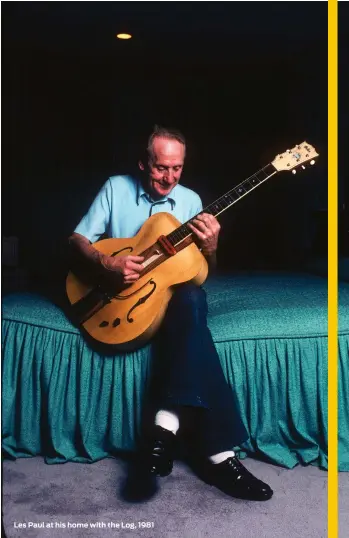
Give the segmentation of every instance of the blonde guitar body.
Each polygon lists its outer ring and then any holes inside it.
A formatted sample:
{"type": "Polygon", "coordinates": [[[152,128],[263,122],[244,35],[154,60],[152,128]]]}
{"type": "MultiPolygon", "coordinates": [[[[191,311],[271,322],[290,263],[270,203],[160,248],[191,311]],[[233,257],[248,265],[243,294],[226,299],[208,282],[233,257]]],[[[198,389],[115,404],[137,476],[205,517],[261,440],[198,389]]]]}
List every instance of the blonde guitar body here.
{"type": "MultiPolygon", "coordinates": [[[[103,287],[103,283],[90,285],[70,272],[66,284],[67,293],[75,319],[80,325],[94,340],[126,350],[135,348],[145,344],[156,332],[160,325],[176,285],[188,281],[200,285],[205,281],[208,271],[207,262],[193,241],[193,234],[186,222],[182,225],[169,213],[158,213],[147,220],[135,237],[128,239],[108,239],[97,242],[93,245],[99,251],[112,256],[141,255],[145,257],[143,264],[144,268],[138,281],[126,288],[115,289],[111,292],[103,287]]],[[[272,162],[226,193],[202,211],[215,216],[219,215],[275,174],[282,171],[291,171],[295,174],[297,169],[304,169],[306,163],[313,165],[318,154],[313,146],[304,141],[283,153],[276,156],[272,162]]]]}
{"type": "MultiPolygon", "coordinates": [[[[158,241],[159,237],[171,233],[182,224],[169,213],[159,213],[149,218],[133,238],[123,239],[107,239],[96,242],[93,246],[102,253],[115,256],[136,255],[145,255],[143,264],[145,268],[138,280],[127,288],[110,295],[107,304],[100,303],[93,314],[88,313],[88,318],[79,324],[93,339],[103,343],[112,345],[121,350],[134,349],[143,345],[154,336],[160,325],[176,285],[190,280],[197,285],[201,285],[206,279],[208,271],[207,262],[195,243],[182,241],[178,246],[175,254],[171,255],[163,249],[158,241]]],[[[66,289],[68,298],[74,311],[74,306],[84,302],[84,298],[95,291],[93,287],[83,282],[71,271],[67,276],[66,289]]]]}

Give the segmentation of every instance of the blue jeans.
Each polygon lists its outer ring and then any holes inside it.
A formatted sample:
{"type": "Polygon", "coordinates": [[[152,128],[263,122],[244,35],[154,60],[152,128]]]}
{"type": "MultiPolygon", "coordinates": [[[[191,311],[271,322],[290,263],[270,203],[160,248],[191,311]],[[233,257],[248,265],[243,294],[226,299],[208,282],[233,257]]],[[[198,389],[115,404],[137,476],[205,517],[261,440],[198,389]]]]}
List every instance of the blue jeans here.
{"type": "Polygon", "coordinates": [[[226,381],[210,331],[207,325],[207,310],[206,294],[203,288],[187,283],[178,286],[168,306],[167,312],[156,340],[157,353],[154,359],[151,395],[157,409],[176,409],[183,407],[201,408],[202,425],[200,431],[200,445],[203,452],[207,456],[231,449],[247,440],[248,434],[240,418],[235,395],[226,381]]]}

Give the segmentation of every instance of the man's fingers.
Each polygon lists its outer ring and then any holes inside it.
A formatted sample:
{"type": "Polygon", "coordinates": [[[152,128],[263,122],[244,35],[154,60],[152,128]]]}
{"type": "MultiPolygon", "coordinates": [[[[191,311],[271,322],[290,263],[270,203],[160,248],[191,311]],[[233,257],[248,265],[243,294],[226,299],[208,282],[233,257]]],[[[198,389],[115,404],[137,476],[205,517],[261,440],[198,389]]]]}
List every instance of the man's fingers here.
{"type": "Polygon", "coordinates": [[[136,270],[136,271],[140,272],[143,268],[141,264],[144,260],[144,256],[137,256],[117,257],[115,258],[111,256],[104,256],[101,262],[104,267],[109,270],[114,271],[120,271],[123,273],[128,269],[136,270]]]}
{"type": "Polygon", "coordinates": [[[198,228],[198,227],[191,223],[188,223],[188,227],[190,227],[197,236],[201,239],[206,239],[206,235],[199,229],[198,228]]]}
{"type": "Polygon", "coordinates": [[[133,282],[139,279],[140,275],[137,273],[131,273],[126,275],[125,275],[124,279],[126,283],[133,282]]]}
{"type": "Polygon", "coordinates": [[[217,219],[213,215],[205,213],[201,214],[200,214],[195,218],[199,221],[203,222],[205,226],[214,231],[220,230],[220,225],[217,219]]]}
{"type": "Polygon", "coordinates": [[[205,222],[196,218],[192,220],[191,223],[193,226],[203,231],[207,229],[207,226],[205,222]]]}
{"type": "Polygon", "coordinates": [[[208,223],[206,223],[199,221],[195,219],[195,221],[191,223],[194,227],[195,228],[200,231],[207,237],[213,234],[214,230],[212,229],[208,223]]]}
{"type": "Polygon", "coordinates": [[[198,215],[195,218],[199,220],[207,221],[212,219],[213,217],[214,219],[213,215],[206,213],[202,213],[198,215]]]}
{"type": "Polygon", "coordinates": [[[125,265],[125,271],[129,272],[128,273],[132,272],[133,273],[139,273],[143,270],[143,266],[139,263],[135,263],[129,260],[128,260],[125,265]]]}
{"type": "Polygon", "coordinates": [[[131,261],[140,263],[144,261],[144,256],[129,255],[127,258],[131,261]]]}

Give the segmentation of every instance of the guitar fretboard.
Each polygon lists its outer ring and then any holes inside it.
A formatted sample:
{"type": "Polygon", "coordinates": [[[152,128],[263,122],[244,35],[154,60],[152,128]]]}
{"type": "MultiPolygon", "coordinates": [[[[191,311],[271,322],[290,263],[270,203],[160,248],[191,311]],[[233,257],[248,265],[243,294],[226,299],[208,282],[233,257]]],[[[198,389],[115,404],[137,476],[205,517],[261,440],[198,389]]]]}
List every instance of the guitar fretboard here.
{"type": "MultiPolygon", "coordinates": [[[[242,198],[276,173],[277,171],[272,164],[269,164],[260,170],[229,191],[202,210],[199,214],[204,213],[208,213],[217,216],[230,207],[242,198]]],[[[188,237],[193,233],[187,225],[189,223],[196,217],[194,217],[167,235],[167,238],[174,247],[176,245],[188,237]]]]}

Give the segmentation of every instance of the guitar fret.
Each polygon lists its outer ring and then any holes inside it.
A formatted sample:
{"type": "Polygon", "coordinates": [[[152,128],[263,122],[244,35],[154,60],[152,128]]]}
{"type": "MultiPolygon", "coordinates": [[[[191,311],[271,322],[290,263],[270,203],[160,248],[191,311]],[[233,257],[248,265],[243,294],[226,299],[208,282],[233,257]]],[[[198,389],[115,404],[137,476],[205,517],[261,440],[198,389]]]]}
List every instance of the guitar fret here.
{"type": "Polygon", "coordinates": [[[183,225],[181,232],[181,238],[183,239],[188,235],[191,233],[191,232],[187,226],[185,225],[183,225]]]}
{"type": "Polygon", "coordinates": [[[243,184],[240,185],[234,189],[234,192],[240,197],[247,192],[246,191],[246,190],[243,184]]]}
{"type": "Polygon", "coordinates": [[[228,206],[226,207],[228,207],[234,203],[235,202],[235,198],[230,194],[226,195],[226,198],[228,206]]]}
{"type": "Polygon", "coordinates": [[[248,192],[261,182],[257,177],[253,176],[244,182],[244,186],[247,187],[248,192]]]}
{"type": "Polygon", "coordinates": [[[185,235],[185,231],[183,227],[182,226],[179,230],[177,236],[178,234],[178,238],[176,239],[181,240],[183,239],[185,235]]]}
{"type": "Polygon", "coordinates": [[[223,210],[227,208],[230,204],[225,197],[222,197],[219,201],[219,205],[221,210],[223,210]]]}
{"type": "Polygon", "coordinates": [[[210,204],[212,205],[207,207],[209,208],[206,208],[205,212],[212,213],[210,214],[215,215],[220,212],[221,209],[222,211],[222,207],[220,206],[220,202],[218,199],[214,204],[210,204]]]}
{"type": "Polygon", "coordinates": [[[253,186],[255,186],[261,183],[261,181],[258,177],[256,173],[255,175],[251,177],[250,182],[253,186]]]}
{"type": "Polygon", "coordinates": [[[261,170],[255,174],[255,177],[260,181],[262,181],[268,177],[268,175],[263,168],[262,170],[261,170]]]}
{"type": "Polygon", "coordinates": [[[184,224],[168,235],[168,238],[170,242],[174,245],[179,242],[186,238],[191,232],[188,227],[184,224]]]}
{"type": "Polygon", "coordinates": [[[233,190],[229,193],[229,197],[232,199],[232,203],[233,203],[240,198],[239,194],[233,190]]]}

